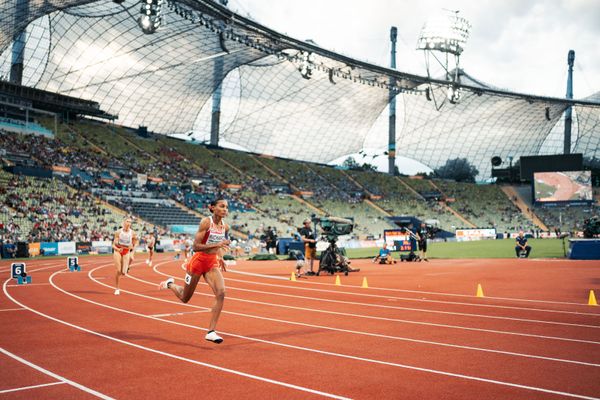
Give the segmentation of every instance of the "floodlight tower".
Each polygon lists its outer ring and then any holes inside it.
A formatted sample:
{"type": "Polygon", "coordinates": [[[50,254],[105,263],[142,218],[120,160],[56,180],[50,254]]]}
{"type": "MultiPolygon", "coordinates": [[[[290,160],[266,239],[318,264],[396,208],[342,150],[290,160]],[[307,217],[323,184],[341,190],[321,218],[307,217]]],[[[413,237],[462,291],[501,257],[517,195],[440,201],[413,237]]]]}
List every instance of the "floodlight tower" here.
{"type": "MultiPolygon", "coordinates": [[[[13,42],[10,75],[9,81],[20,85],[22,84],[24,65],[24,54],[26,43],[26,30],[24,29],[13,36],[13,42]]],[[[29,2],[26,0],[18,0],[16,3],[16,10],[14,22],[16,28],[17,24],[26,19],[29,13],[29,2]]]]}
{"type": "Polygon", "coordinates": [[[431,18],[424,24],[419,37],[417,45],[417,49],[424,51],[427,73],[429,78],[431,78],[430,60],[432,56],[444,70],[446,75],[446,80],[450,82],[447,94],[448,100],[452,103],[457,103],[460,99],[459,80],[459,66],[460,56],[468,39],[471,26],[467,20],[458,15],[459,11],[444,10],[443,14],[431,18]],[[441,57],[436,56],[436,52],[441,53],[441,57]]]}
{"type": "MultiPolygon", "coordinates": [[[[565,112],[564,135],[564,154],[570,154],[571,146],[571,137],[572,115],[572,108],[570,105],[565,112]]],[[[568,53],[568,71],[567,88],[566,99],[573,99],[573,68],[575,56],[574,50],[570,50],[568,53]]]]}
{"type": "MultiPolygon", "coordinates": [[[[389,103],[389,120],[388,143],[388,173],[393,176],[395,172],[395,157],[396,135],[396,94],[393,89],[395,85],[395,79],[392,75],[390,78],[389,103]]],[[[392,70],[396,68],[396,51],[397,31],[397,27],[391,27],[390,33],[391,47],[391,62],[390,66],[392,70]]]]}

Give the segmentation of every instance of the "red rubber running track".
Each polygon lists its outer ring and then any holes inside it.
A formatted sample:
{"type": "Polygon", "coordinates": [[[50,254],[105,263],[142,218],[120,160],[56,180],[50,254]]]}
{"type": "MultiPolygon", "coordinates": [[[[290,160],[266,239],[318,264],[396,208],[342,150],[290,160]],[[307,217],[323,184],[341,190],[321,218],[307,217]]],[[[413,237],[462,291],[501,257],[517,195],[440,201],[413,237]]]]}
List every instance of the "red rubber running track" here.
{"type": "MultiPolygon", "coordinates": [[[[0,300],[1,345],[0,392],[3,399],[130,399],[167,398],[172,399],[293,398],[520,399],[600,398],[600,309],[586,304],[589,290],[600,292],[600,262],[558,260],[434,260],[428,263],[401,263],[391,266],[374,265],[367,259],[352,262],[362,271],[340,276],[342,285],[336,286],[331,275],[289,281],[293,261],[240,262],[225,273],[227,296],[217,331],[225,340],[220,346],[204,340],[213,298],[207,284],[201,284],[188,304],[180,303],[170,291],[157,291],[157,283],[169,276],[182,279],[181,263],[168,254],[158,254],[153,268],[147,266],[139,254],[129,277],[122,280],[121,296],[113,296],[114,268],[110,256],[81,257],[82,272],[67,272],[65,259],[40,259],[26,262],[32,285],[15,285],[15,280],[5,279],[0,300]],[[478,283],[482,285],[486,298],[474,297],[478,283]],[[364,276],[370,288],[360,288],[364,276]]],[[[8,278],[10,264],[2,261],[0,271],[8,278]]]]}

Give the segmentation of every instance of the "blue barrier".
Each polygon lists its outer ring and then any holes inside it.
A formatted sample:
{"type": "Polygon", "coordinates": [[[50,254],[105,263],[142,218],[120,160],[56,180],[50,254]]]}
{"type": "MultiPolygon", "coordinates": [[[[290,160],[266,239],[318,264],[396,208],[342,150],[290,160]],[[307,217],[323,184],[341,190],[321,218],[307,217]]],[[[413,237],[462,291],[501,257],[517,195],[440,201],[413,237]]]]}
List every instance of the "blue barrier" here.
{"type": "Polygon", "coordinates": [[[586,260],[600,260],[600,239],[569,239],[569,246],[568,257],[569,259],[586,260]]]}
{"type": "Polygon", "coordinates": [[[198,225],[171,225],[169,230],[173,233],[196,234],[198,230],[198,225]]]}

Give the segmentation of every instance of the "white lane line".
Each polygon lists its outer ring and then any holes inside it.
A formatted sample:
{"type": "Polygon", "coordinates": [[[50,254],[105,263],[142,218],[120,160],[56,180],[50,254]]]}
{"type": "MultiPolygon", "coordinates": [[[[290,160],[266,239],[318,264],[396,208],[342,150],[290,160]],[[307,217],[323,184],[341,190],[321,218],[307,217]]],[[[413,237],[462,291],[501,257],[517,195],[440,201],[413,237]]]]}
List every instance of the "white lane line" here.
{"type": "MultiPolygon", "coordinates": [[[[16,304],[34,313],[51,320],[81,331],[110,340],[132,347],[175,359],[244,377],[264,382],[330,398],[345,400],[348,398],[300,386],[239,371],[175,355],[114,337],[73,324],[51,316],[27,306],[15,299],[8,293],[5,282],[3,286],[3,291],[8,298],[16,304]]],[[[80,299],[84,301],[88,300],[70,293],[58,287],[52,282],[52,278],[59,272],[55,272],[49,278],[53,287],[66,294],[80,299]]],[[[171,323],[170,321],[146,316],[138,313],[128,312],[128,313],[139,316],[144,318],[148,318],[163,322],[171,323]]],[[[88,301],[97,305],[124,312],[128,311],[90,301],[88,301]]],[[[70,384],[75,382],[69,381],[54,374],[53,375],[56,379],[60,379],[70,384]]],[[[107,399],[112,399],[108,397],[101,397],[107,399]]],[[[101,393],[95,392],[103,396],[101,393]]]]}
{"type": "MultiPolygon", "coordinates": [[[[345,291],[341,290],[330,290],[311,288],[289,285],[282,285],[228,278],[225,279],[229,281],[240,282],[249,284],[300,290],[352,295],[362,297],[388,299],[392,298],[398,300],[419,302],[426,303],[431,303],[448,304],[487,308],[509,309],[513,310],[532,311],[551,313],[561,314],[580,315],[600,317],[600,313],[593,313],[570,311],[535,308],[526,307],[508,306],[489,304],[479,304],[475,303],[425,299],[390,296],[345,291]]],[[[310,284],[310,282],[300,281],[302,285],[310,284]]],[[[319,283],[321,284],[334,286],[333,284],[329,284],[319,283]]],[[[471,298],[477,298],[474,296],[468,296],[471,298]]],[[[487,300],[489,297],[485,297],[487,300]]]]}
{"type": "Polygon", "coordinates": [[[17,311],[21,311],[26,309],[22,308],[8,308],[6,309],[0,309],[0,312],[17,311]]]}
{"type": "MultiPolygon", "coordinates": [[[[198,313],[206,313],[212,311],[209,309],[204,309],[206,310],[201,310],[185,312],[179,312],[160,314],[158,314],[148,315],[152,317],[158,317],[156,318],[163,317],[180,316],[184,315],[198,313]]],[[[129,293],[131,293],[127,291],[123,291],[129,293]]]]}
{"type": "MultiPolygon", "coordinates": [[[[558,391],[531,386],[473,376],[402,364],[332,352],[260,339],[220,331],[220,334],[246,340],[284,347],[304,351],[363,362],[396,367],[439,375],[493,384],[539,392],[561,395],[569,397],[591,400],[600,400],[600,398],[596,398],[567,392],[558,391]]],[[[68,295],[93,304],[125,313],[172,324],[187,327],[192,329],[206,331],[206,329],[173,321],[150,317],[146,315],[96,302],[70,293],[54,284],[53,279],[58,272],[55,272],[49,279],[52,285],[58,290],[68,295]]],[[[32,309],[32,311],[51,319],[61,322],[65,324],[103,337],[107,336],[54,318],[32,309]]],[[[163,353],[159,351],[115,338],[107,337],[114,340],[140,348],[147,349],[154,352],[163,353]]],[[[185,360],[185,358],[165,353],[165,355],[185,360]]],[[[104,266],[100,266],[87,273],[90,278],[93,271],[104,266]]],[[[96,282],[102,285],[109,286],[100,282],[96,282]]],[[[5,288],[5,295],[9,296],[5,288]]],[[[211,366],[221,369],[222,367],[211,366]]],[[[18,303],[24,307],[28,306],[18,303]]],[[[11,296],[11,300],[16,301],[11,296]]]]}
{"type": "MultiPolygon", "coordinates": [[[[504,331],[480,328],[468,327],[463,326],[426,322],[411,320],[372,316],[368,315],[324,310],[285,305],[277,303],[270,303],[233,297],[227,295],[227,299],[250,303],[290,309],[315,312],[336,315],[340,315],[361,318],[419,325],[437,327],[489,333],[519,336],[543,339],[546,339],[600,345],[600,342],[595,341],[533,334],[524,333],[509,331],[504,331]]],[[[159,284],[141,280],[133,277],[133,279],[139,280],[145,283],[153,285],[159,284]]],[[[197,295],[208,296],[212,296],[209,294],[197,293],[197,295]]],[[[160,275],[169,276],[169,275],[156,271],[160,275]]],[[[171,302],[167,300],[157,299],[155,300],[171,302]]],[[[199,284],[206,285],[205,283],[199,281],[199,284]]],[[[173,278],[177,280],[183,280],[180,278],[173,278]]],[[[310,296],[304,298],[313,299],[310,296]]],[[[173,304],[182,304],[176,302],[173,304]]],[[[106,285],[108,287],[115,288],[110,286],[106,285]]]]}
{"type": "Polygon", "coordinates": [[[0,394],[25,390],[28,390],[43,387],[65,384],[67,382],[60,381],[59,382],[55,382],[30,386],[21,387],[17,388],[4,390],[0,390],[0,394]]]}
{"type": "MultiPolygon", "coordinates": [[[[39,263],[41,264],[36,264],[31,266],[27,268],[27,272],[31,272],[30,271],[30,268],[36,268],[36,270],[41,270],[54,267],[59,265],[56,263],[39,263]],[[39,267],[45,267],[43,268],[37,268],[39,267]]],[[[11,271],[11,268],[8,268],[4,270],[0,269],[0,273],[9,272],[11,271]]],[[[22,261],[26,264],[27,264],[27,261],[22,261]]],[[[33,270],[31,270],[31,271],[35,271],[33,270]]]]}
{"type": "MultiPolygon", "coordinates": [[[[40,366],[30,362],[12,353],[1,347],[0,348],[0,352],[28,366],[54,378],[62,382],[70,385],[78,389],[93,395],[99,398],[106,400],[114,400],[114,399],[97,391],[80,384],[43,368],[40,366]]],[[[22,307],[27,309],[30,311],[37,312],[26,306],[20,303],[13,298],[9,295],[6,289],[6,283],[5,281],[3,288],[5,295],[11,300],[22,307]]]]}
{"type": "MultiPolygon", "coordinates": [[[[424,291],[404,289],[389,288],[373,287],[369,287],[369,289],[380,291],[387,291],[405,293],[423,294],[456,297],[472,298],[476,296],[461,294],[440,292],[424,291]]],[[[564,302],[558,301],[544,300],[528,299],[516,298],[502,297],[486,296],[486,299],[493,300],[503,300],[520,302],[566,305],[570,305],[584,307],[588,306],[584,303],[564,302]]],[[[228,268],[226,272],[231,272],[243,275],[255,276],[279,280],[287,280],[287,278],[263,274],[253,273],[240,271],[228,268]]],[[[334,284],[322,282],[306,281],[302,281],[302,284],[307,284],[329,286],[335,286],[334,284]]],[[[259,282],[255,282],[248,281],[249,283],[264,284],[259,282]]]]}
{"type": "MultiPolygon", "coordinates": [[[[230,272],[242,275],[257,277],[270,279],[277,280],[282,280],[286,281],[289,280],[289,277],[285,277],[255,273],[243,271],[236,270],[228,268],[227,267],[227,272],[230,272]]],[[[317,283],[315,282],[310,282],[313,283],[317,283]]]]}
{"type": "MultiPolygon", "coordinates": [[[[222,313],[227,314],[275,322],[334,331],[359,335],[425,344],[438,346],[493,353],[506,355],[551,361],[569,363],[596,367],[600,367],[600,364],[591,363],[587,362],[549,357],[520,353],[490,349],[444,343],[389,335],[350,330],[326,326],[310,324],[299,322],[272,318],[255,315],[223,310],[222,313]]],[[[158,301],[188,307],[202,309],[198,312],[208,312],[211,310],[204,307],[191,304],[157,298],[126,290],[122,290],[123,293],[128,293],[133,295],[158,301]]],[[[177,313],[158,315],[151,315],[156,317],[182,315],[187,313],[177,313]]],[[[155,286],[155,284],[138,278],[132,277],[135,280],[155,286]]],[[[90,274],[95,271],[93,269],[88,275],[93,282],[96,279],[90,274]]],[[[113,289],[113,287],[96,281],[100,285],[113,289]]],[[[243,299],[239,299],[227,297],[227,300],[235,300],[244,301],[243,299]]],[[[311,311],[319,311],[307,308],[302,310],[311,311]]],[[[275,304],[263,303],[259,303],[272,306],[275,304]]],[[[210,297],[211,295],[201,294],[210,297]]]]}
{"type": "MultiPolygon", "coordinates": [[[[331,303],[345,304],[355,306],[363,306],[367,307],[419,312],[436,314],[453,315],[478,318],[504,320],[524,322],[538,324],[557,325],[600,329],[600,326],[592,325],[567,323],[563,322],[539,320],[521,318],[497,316],[478,314],[454,312],[448,311],[433,310],[418,308],[395,306],[347,301],[329,299],[317,297],[312,297],[288,294],[274,292],[246,289],[229,285],[227,288],[242,291],[283,297],[294,298],[331,303]]],[[[316,289],[307,289],[326,293],[345,294],[355,294],[348,292],[331,291],[316,289]]],[[[170,276],[159,271],[155,266],[154,269],[156,273],[166,276],[170,276]]],[[[272,286],[288,288],[291,286],[279,285],[268,285],[272,286]]],[[[386,298],[385,296],[376,296],[386,298]]],[[[174,278],[180,280],[182,278],[174,278]]]]}
{"type": "Polygon", "coordinates": [[[29,283],[27,284],[10,284],[6,286],[11,287],[20,287],[37,286],[45,286],[50,284],[48,283],[29,283]]]}

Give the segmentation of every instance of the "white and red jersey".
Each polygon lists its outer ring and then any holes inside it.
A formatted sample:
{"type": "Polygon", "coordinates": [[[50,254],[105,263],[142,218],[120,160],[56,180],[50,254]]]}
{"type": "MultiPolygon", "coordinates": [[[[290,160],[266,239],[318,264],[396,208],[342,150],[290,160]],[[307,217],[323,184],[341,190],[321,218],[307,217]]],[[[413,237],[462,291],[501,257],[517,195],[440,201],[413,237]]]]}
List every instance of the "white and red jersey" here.
{"type": "Polygon", "coordinates": [[[117,238],[117,245],[120,247],[126,247],[128,248],[132,246],[133,240],[133,232],[130,228],[128,231],[121,229],[118,231],[117,238]]]}
{"type": "Polygon", "coordinates": [[[205,235],[202,241],[202,244],[213,244],[221,242],[226,240],[227,236],[227,232],[226,232],[224,220],[221,220],[221,224],[218,225],[213,222],[212,216],[210,216],[210,226],[205,235]]]}

